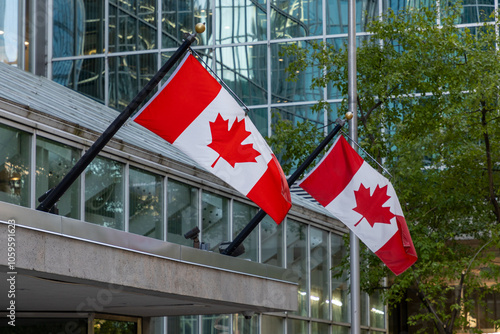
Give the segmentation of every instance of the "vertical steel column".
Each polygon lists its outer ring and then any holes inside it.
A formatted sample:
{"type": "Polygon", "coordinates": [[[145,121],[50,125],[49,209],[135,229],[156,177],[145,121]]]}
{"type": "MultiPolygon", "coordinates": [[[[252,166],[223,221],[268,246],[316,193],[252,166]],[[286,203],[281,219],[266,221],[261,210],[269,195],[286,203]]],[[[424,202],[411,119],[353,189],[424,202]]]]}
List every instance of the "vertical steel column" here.
{"type": "MultiPolygon", "coordinates": [[[[356,0],[349,0],[348,15],[348,111],[352,113],[352,118],[349,122],[349,134],[353,141],[351,145],[357,152],[357,147],[354,142],[357,142],[357,88],[356,75],[357,71],[356,62],[356,0]]],[[[350,232],[350,273],[351,295],[351,334],[361,334],[361,320],[360,313],[361,309],[360,294],[360,273],[359,250],[359,240],[353,232],[350,232]]]]}

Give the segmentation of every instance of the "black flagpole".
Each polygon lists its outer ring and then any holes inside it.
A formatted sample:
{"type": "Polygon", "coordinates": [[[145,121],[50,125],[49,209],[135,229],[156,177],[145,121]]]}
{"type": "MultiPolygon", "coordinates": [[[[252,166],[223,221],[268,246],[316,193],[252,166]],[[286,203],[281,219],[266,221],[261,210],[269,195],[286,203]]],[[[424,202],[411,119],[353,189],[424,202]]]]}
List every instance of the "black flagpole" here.
{"type": "MultiPolygon", "coordinates": [[[[137,109],[140,104],[144,101],[166,74],[184,54],[194,41],[196,33],[187,36],[184,42],[136,96],[94,143],[85,153],[70,171],[65,176],[57,186],[49,190],[39,199],[41,202],[36,210],[48,212],[79,176],[98,154],[111,139],[121,127],[137,109]]],[[[200,23],[196,25],[196,31],[200,33],[204,32],[205,28],[204,24],[200,23]]]]}
{"type": "MultiPolygon", "coordinates": [[[[334,128],[323,140],[316,148],[298,168],[287,180],[288,186],[291,187],[299,177],[327,145],[344,125],[345,121],[338,119],[336,120],[337,125],[334,128]]],[[[221,253],[225,255],[231,255],[253,230],[262,220],[267,214],[261,209],[235,238],[221,253]]]]}

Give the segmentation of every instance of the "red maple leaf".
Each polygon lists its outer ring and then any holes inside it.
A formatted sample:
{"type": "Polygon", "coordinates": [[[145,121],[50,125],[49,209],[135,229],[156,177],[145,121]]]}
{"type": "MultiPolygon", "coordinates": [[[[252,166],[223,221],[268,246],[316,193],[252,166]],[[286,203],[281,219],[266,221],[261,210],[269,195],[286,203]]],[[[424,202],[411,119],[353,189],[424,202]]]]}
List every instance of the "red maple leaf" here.
{"type": "Polygon", "coordinates": [[[370,189],[361,184],[359,190],[354,191],[356,199],[357,205],[353,210],[364,216],[353,226],[357,226],[364,217],[373,228],[375,223],[379,223],[390,224],[390,220],[396,216],[391,212],[389,207],[382,207],[391,197],[387,195],[387,185],[381,188],[380,188],[378,184],[372,196],[370,193],[370,189]]]}
{"type": "Polygon", "coordinates": [[[261,154],[253,148],[253,144],[240,144],[252,133],[245,130],[245,120],[244,118],[240,121],[235,120],[230,130],[229,128],[229,120],[224,120],[220,114],[219,114],[214,122],[210,122],[210,126],[212,137],[212,141],[208,146],[217,152],[219,156],[211,166],[213,168],[217,162],[221,157],[229,163],[234,169],[235,163],[250,162],[256,162],[255,158],[261,154]]]}

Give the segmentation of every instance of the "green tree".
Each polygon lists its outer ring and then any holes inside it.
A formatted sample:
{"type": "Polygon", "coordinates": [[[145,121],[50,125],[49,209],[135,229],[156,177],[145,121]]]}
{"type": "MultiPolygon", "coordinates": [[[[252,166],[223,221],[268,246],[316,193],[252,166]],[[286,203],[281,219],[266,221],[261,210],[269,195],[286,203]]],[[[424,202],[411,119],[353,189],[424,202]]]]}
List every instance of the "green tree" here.
{"type": "MultiPolygon", "coordinates": [[[[409,323],[426,332],[451,333],[461,330],[480,332],[468,319],[475,317],[474,308],[488,294],[499,292],[500,268],[499,256],[500,212],[499,204],[500,190],[500,43],[496,25],[487,24],[475,29],[459,28],[461,8],[457,6],[438,10],[434,8],[410,9],[397,13],[389,11],[380,19],[370,23],[367,30],[370,34],[357,48],[357,74],[359,129],[359,145],[389,170],[406,218],[419,258],[416,264],[398,277],[393,276],[374,255],[363,249],[361,255],[363,263],[362,288],[369,292],[379,289],[382,277],[389,276],[390,285],[383,289],[385,299],[391,306],[407,300],[408,289],[416,290],[421,310],[409,316],[409,323]]],[[[338,114],[347,112],[347,46],[339,49],[319,42],[306,49],[295,46],[285,48],[285,55],[296,59],[287,69],[292,81],[297,73],[311,66],[321,69],[321,76],[314,78],[312,85],[317,88],[332,85],[345,97],[338,114]]],[[[288,127],[279,122],[275,130],[284,151],[278,152],[287,162],[298,159],[286,152],[303,139],[281,132],[288,127]]],[[[500,327],[500,321],[493,318],[488,321],[488,327],[500,327]]],[[[327,102],[320,101],[316,109],[330,108],[327,102]]]]}

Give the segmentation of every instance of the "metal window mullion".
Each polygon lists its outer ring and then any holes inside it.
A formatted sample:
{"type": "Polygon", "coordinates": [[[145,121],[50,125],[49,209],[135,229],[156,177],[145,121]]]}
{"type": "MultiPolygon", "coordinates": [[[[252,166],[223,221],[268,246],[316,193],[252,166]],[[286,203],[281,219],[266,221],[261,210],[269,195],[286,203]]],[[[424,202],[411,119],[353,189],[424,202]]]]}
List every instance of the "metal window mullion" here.
{"type": "Polygon", "coordinates": [[[124,187],[123,193],[124,199],[123,197],[124,215],[124,231],[129,232],[129,225],[130,203],[130,193],[129,195],[130,189],[130,165],[128,161],[124,166],[124,178],[123,182],[124,184],[123,189],[124,187]]]}
{"type": "MultiPolygon", "coordinates": [[[[332,287],[333,283],[331,274],[328,275],[328,293],[327,297],[329,301],[328,305],[328,320],[333,321],[332,296],[333,292],[332,287]]],[[[328,234],[327,247],[327,268],[331,268],[333,267],[332,258],[332,234],[331,230],[328,234]]]]}
{"type": "Polygon", "coordinates": [[[46,69],[47,73],[46,73],[48,80],[52,80],[53,77],[52,70],[53,44],[53,0],[47,0],[47,18],[46,16],[47,22],[47,48],[46,52],[47,56],[47,65],[46,69]]]}
{"type": "Polygon", "coordinates": [[[17,19],[18,39],[17,43],[18,49],[17,62],[19,68],[25,70],[25,42],[26,33],[25,24],[25,8],[23,0],[18,0],[18,6],[17,19]]]}
{"type": "Polygon", "coordinates": [[[162,190],[163,196],[163,202],[162,206],[163,210],[163,229],[164,227],[163,236],[163,240],[167,242],[168,233],[167,235],[168,227],[168,176],[164,176],[163,179],[162,186],[163,184],[163,192],[162,190]]]}
{"type": "MultiPolygon", "coordinates": [[[[109,107],[109,57],[108,59],[109,54],[109,0],[105,0],[104,9],[104,19],[108,24],[104,24],[105,29],[104,38],[104,94],[104,104],[109,107]]],[[[116,35],[118,35],[117,27],[119,23],[116,23],[115,30],[116,28],[116,35]]],[[[116,22],[118,21],[115,15],[116,22]]]]}
{"type": "Polygon", "coordinates": [[[156,17],[157,23],[156,21],[157,33],[157,51],[158,49],[157,56],[157,69],[158,71],[161,67],[161,57],[162,37],[162,2],[161,0],[157,0],[156,3],[156,17]]]}
{"type": "Polygon", "coordinates": [[[30,158],[30,208],[34,209],[35,208],[37,207],[36,192],[36,143],[37,135],[36,131],[32,133],[31,143],[30,158]]]}
{"type": "Polygon", "coordinates": [[[308,223],[306,229],[307,233],[306,246],[306,267],[307,295],[308,296],[307,301],[307,315],[310,319],[312,314],[311,295],[312,297],[311,290],[311,241],[310,243],[311,235],[311,227],[308,223]]]}
{"type": "MultiPolygon", "coordinates": [[[[82,221],[85,221],[85,203],[86,195],[85,197],[86,191],[85,193],[86,187],[86,180],[85,175],[86,175],[85,171],[80,174],[80,209],[79,216],[82,221]]],[[[81,152],[80,157],[82,157],[85,151],[82,148],[81,152]]]]}

